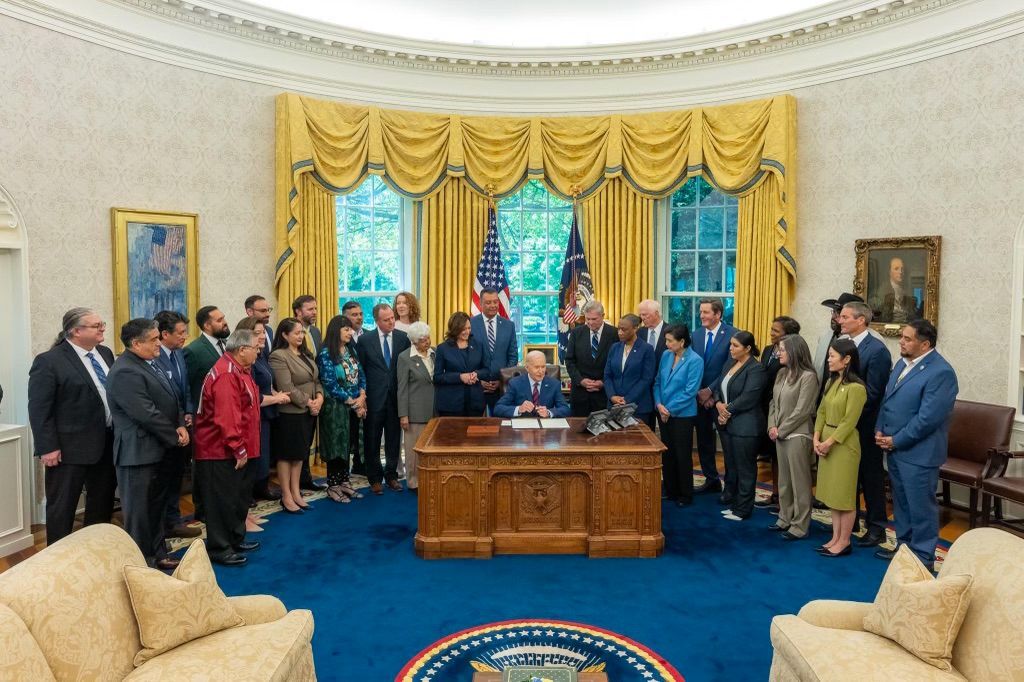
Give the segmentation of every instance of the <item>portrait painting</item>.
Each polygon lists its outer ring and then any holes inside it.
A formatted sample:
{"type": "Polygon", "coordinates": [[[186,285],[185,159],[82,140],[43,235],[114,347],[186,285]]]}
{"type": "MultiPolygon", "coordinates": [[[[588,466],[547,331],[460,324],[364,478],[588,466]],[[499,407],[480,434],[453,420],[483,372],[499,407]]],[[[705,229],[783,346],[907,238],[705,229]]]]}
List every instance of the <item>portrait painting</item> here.
{"type": "Polygon", "coordinates": [[[525,365],[525,356],[533,350],[541,351],[545,356],[548,365],[558,365],[558,348],[557,344],[532,344],[526,343],[523,349],[523,361],[525,365]]]}
{"type": "MultiPolygon", "coordinates": [[[[169,310],[181,313],[192,320],[198,307],[197,214],[162,212],[151,212],[114,208],[112,212],[112,230],[114,257],[115,321],[118,329],[127,320],[141,317],[152,318],[160,311],[169,310]]],[[[191,335],[195,333],[195,328],[190,326],[191,335]]]]}
{"type": "Polygon", "coordinates": [[[926,319],[937,325],[938,311],[939,274],[941,236],[891,238],[856,241],[856,279],[853,292],[862,297],[871,308],[873,315],[872,326],[886,335],[897,336],[901,327],[908,322],[919,319],[926,319]]]}

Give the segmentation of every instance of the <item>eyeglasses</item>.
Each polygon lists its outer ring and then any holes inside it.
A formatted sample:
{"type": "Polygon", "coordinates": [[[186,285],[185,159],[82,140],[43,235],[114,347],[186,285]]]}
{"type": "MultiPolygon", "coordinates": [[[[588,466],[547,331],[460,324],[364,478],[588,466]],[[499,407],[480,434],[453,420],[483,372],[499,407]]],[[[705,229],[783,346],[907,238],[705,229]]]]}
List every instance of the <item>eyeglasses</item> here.
{"type": "Polygon", "coordinates": [[[96,323],[98,324],[86,325],[79,325],[78,328],[83,328],[94,329],[102,331],[106,329],[107,325],[104,323],[96,323]]]}
{"type": "Polygon", "coordinates": [[[254,312],[261,313],[269,313],[273,311],[275,309],[272,307],[268,307],[264,309],[254,309],[253,308],[254,312]]]}

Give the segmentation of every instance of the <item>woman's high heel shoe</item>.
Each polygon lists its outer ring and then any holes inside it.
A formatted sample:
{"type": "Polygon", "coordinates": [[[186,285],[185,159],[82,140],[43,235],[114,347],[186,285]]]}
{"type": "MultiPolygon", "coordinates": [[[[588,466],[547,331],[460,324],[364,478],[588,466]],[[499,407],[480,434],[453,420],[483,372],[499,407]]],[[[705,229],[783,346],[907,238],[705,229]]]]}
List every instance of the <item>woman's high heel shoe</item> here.
{"type": "Polygon", "coordinates": [[[851,545],[847,545],[844,549],[837,553],[833,552],[830,550],[823,551],[821,555],[827,558],[833,558],[845,556],[852,554],[852,543],[851,545]]]}
{"type": "Polygon", "coordinates": [[[358,499],[362,499],[364,496],[352,487],[349,481],[346,481],[340,484],[341,491],[346,494],[349,498],[358,499]]]}
{"type": "Polygon", "coordinates": [[[294,510],[288,508],[282,505],[282,508],[284,512],[291,514],[303,514],[304,512],[302,508],[301,507],[294,510]]]}

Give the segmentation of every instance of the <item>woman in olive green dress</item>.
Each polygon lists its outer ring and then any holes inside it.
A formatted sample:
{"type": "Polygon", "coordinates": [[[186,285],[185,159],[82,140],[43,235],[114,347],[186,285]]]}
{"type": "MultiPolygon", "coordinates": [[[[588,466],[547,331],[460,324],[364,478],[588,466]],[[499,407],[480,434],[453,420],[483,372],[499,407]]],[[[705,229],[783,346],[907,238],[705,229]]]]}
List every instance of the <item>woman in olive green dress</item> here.
{"type": "Polygon", "coordinates": [[[850,538],[856,516],[858,471],[861,454],[857,424],[867,398],[866,387],[858,374],[859,356],[855,343],[849,339],[837,339],[831,343],[828,353],[828,368],[830,373],[823,398],[818,410],[814,429],[813,448],[819,459],[816,497],[830,508],[832,516],[833,538],[818,550],[821,555],[830,558],[851,554],[850,538]]]}

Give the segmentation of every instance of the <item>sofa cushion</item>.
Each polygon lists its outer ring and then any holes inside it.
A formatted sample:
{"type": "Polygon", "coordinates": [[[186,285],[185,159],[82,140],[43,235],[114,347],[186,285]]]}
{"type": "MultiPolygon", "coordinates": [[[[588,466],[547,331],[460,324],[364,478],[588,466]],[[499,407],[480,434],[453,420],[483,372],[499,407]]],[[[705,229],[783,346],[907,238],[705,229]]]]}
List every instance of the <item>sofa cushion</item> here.
{"type": "Polygon", "coordinates": [[[906,545],[901,545],[890,563],[876,597],[873,609],[864,617],[864,629],[892,640],[925,662],[947,672],[952,670],[951,658],[954,644],[970,603],[971,575],[957,575],[936,580],[906,545]]]}
{"type": "Polygon", "coordinates": [[[225,629],[243,625],[243,621],[219,587],[202,540],[197,540],[192,543],[171,577],[155,569],[132,566],[125,566],[124,574],[138,626],[142,648],[134,657],[136,667],[177,646],[225,629]]]}
{"type": "Polygon", "coordinates": [[[24,623],[17,614],[0,603],[0,680],[17,680],[21,679],[45,682],[55,680],[42,652],[24,623]]]}
{"type": "Polygon", "coordinates": [[[0,575],[0,602],[10,607],[23,621],[39,646],[54,676],[59,680],[121,680],[134,669],[133,658],[139,647],[138,632],[122,571],[124,565],[146,566],[143,555],[127,533],[112,524],[95,524],[76,531],[0,575]]]}
{"type": "Polygon", "coordinates": [[[909,680],[916,682],[964,682],[965,678],[955,671],[945,672],[920,660],[892,641],[867,632],[820,627],[807,622],[795,615],[781,615],[772,620],[770,635],[775,657],[780,657],[785,661],[773,665],[774,680],[788,680],[842,682],[889,682],[909,680]]]}
{"type": "Polygon", "coordinates": [[[188,680],[192,682],[221,682],[225,680],[244,680],[248,682],[306,682],[316,679],[313,664],[311,642],[313,631],[313,617],[309,610],[293,610],[277,621],[228,629],[187,643],[146,662],[126,678],[126,682],[163,682],[167,680],[188,680]]]}

